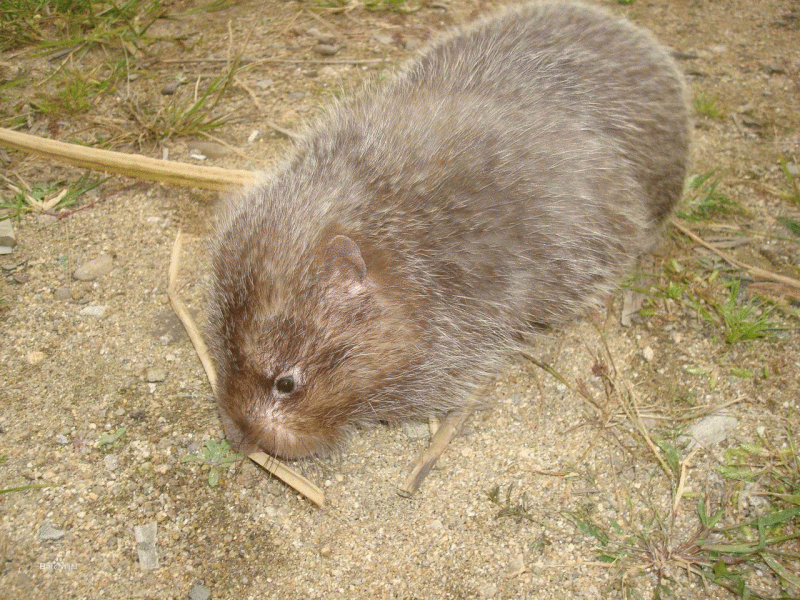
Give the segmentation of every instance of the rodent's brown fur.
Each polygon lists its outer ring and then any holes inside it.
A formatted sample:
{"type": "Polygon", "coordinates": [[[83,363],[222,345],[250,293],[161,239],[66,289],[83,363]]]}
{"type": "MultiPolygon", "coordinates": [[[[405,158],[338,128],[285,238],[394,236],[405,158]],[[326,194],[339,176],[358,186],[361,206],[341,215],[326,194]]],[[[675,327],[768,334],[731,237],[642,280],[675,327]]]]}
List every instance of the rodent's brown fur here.
{"type": "Polygon", "coordinates": [[[384,87],[365,91],[349,103],[334,107],[270,178],[248,190],[221,219],[213,242],[208,335],[218,374],[218,400],[227,436],[246,451],[258,447],[283,458],[326,453],[341,443],[355,425],[418,418],[459,408],[514,351],[522,334],[543,325],[559,325],[594,306],[650,244],[680,195],[685,175],[689,130],[683,81],[667,51],[647,33],[601,10],[576,3],[522,5],[468,26],[440,40],[384,87]]]}

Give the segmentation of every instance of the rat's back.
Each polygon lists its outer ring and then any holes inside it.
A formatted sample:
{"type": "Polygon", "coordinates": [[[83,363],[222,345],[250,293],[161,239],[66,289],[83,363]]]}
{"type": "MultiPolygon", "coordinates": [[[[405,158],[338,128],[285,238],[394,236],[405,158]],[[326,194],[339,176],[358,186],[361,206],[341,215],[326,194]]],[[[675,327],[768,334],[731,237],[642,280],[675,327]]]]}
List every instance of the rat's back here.
{"type": "Polygon", "coordinates": [[[523,322],[558,324],[586,310],[617,283],[637,255],[647,248],[680,196],[685,175],[689,130],[683,80],[667,50],[646,32],[603,10],[578,3],[539,3],[515,7],[446,35],[387,85],[335,110],[330,121],[310,139],[337,140],[328,163],[338,182],[356,177],[359,192],[345,194],[332,208],[331,218],[360,224],[354,236],[409,260],[409,277],[423,280],[426,288],[441,282],[446,297],[468,297],[492,312],[504,302],[516,327],[523,322]]]}

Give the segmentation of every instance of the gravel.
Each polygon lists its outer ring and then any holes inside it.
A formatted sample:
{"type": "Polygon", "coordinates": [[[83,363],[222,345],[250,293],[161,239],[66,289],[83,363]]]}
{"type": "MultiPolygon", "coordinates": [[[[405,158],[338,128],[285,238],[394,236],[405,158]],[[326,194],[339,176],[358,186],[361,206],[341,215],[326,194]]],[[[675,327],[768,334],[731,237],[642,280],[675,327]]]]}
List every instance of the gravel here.
{"type": "MultiPolygon", "coordinates": [[[[598,561],[602,545],[574,523],[582,515],[611,531],[617,522],[632,536],[672,508],[674,488],[624,412],[617,393],[629,389],[652,433],[685,411],[727,405],[727,419],[694,455],[670,533],[676,545],[695,533],[697,497],[724,484],[718,471],[727,451],[749,443],[784,449],[787,429],[800,432],[800,334],[794,321],[776,337],[727,347],[715,328],[679,303],[659,297],[652,317],[629,313],[630,327],[620,327],[621,295],[614,296],[608,312],[538,338],[530,352],[563,375],[566,386],[522,358],[513,361],[488,393],[494,408],[474,415],[411,500],[396,491],[427,442],[426,427],[379,427],[357,432],[339,455],[293,465],[325,490],[327,506],[319,510],[248,460],[228,467],[182,459],[223,438],[216,409],[196,354],[172,316],[166,297],[167,265],[175,234],[184,231],[180,294],[202,324],[206,278],[206,244],[218,198],[213,194],[112,179],[103,186],[103,201],[62,219],[28,214],[15,223],[17,245],[0,274],[0,487],[38,486],[0,495],[0,595],[16,598],[192,598],[535,599],[621,599],[623,577],[645,598],[654,597],[656,570],[626,572],[598,561]],[[615,389],[609,397],[598,363],[608,368],[615,389]],[[75,279],[72,273],[96,263],[91,279],[75,279]],[[209,485],[211,468],[219,471],[219,483],[209,485]]],[[[745,221],[719,219],[720,227],[752,228],[754,241],[731,250],[744,260],[777,269],[757,248],[768,235],[786,273],[797,277],[798,251],[773,216],[800,219],[797,208],[769,191],[786,187],[775,153],[798,157],[799,101],[791,75],[759,70],[780,58],[788,73],[797,73],[796,30],[772,24],[785,10],[785,2],[702,1],[698,3],[637,3],[630,9],[608,1],[615,11],[628,12],[691,59],[680,65],[700,74],[689,81],[733,112],[743,99],[752,102],[753,119],[770,125],[743,137],[732,120],[698,117],[695,130],[695,173],[722,167],[725,192],[751,211],[745,221]],[[727,45],[717,54],[706,48],[727,45]]],[[[407,14],[359,9],[310,15],[297,2],[262,1],[155,22],[147,33],[155,39],[201,31],[182,52],[191,59],[217,55],[248,41],[239,80],[257,95],[261,109],[237,83],[221,101],[220,114],[234,115],[215,136],[245,148],[250,160],[230,151],[216,162],[230,168],[265,169],[287,142],[259,122],[298,116],[296,98],[311,107],[386,71],[378,62],[350,65],[346,60],[382,57],[399,62],[403,51],[486,6],[464,0],[407,14]],[[258,64],[261,58],[320,61],[309,40],[287,29],[288,22],[300,30],[335,31],[338,60],[322,68],[295,62],[258,64]],[[375,45],[375,34],[389,32],[397,43],[375,45]],[[256,126],[265,133],[248,145],[242,143],[256,126]]],[[[713,600],[731,596],[692,577],[677,559],[664,566],[674,597],[713,600]]],[[[681,267],[688,277],[698,254],[667,238],[656,256],[643,259],[643,274],[681,267]]],[[[33,159],[17,158],[9,165],[31,182],[61,180],[68,171],[33,159]]],[[[755,486],[729,507],[735,517],[756,516],[771,499],[755,486]]],[[[62,140],[84,130],[66,121],[35,122],[40,132],[60,127],[62,140]]],[[[177,47],[157,40],[147,50],[155,57],[176,59],[177,47]]],[[[750,578],[762,591],[778,595],[775,581],[763,570],[750,578]]],[[[188,160],[189,141],[167,140],[173,160],[188,160]]],[[[147,72],[131,86],[151,84],[154,97],[165,83],[147,72]]],[[[14,57],[24,69],[39,68],[40,58],[14,57]]],[[[733,274],[720,262],[720,278],[733,274]]],[[[706,414],[688,420],[698,428],[706,414]]]]}

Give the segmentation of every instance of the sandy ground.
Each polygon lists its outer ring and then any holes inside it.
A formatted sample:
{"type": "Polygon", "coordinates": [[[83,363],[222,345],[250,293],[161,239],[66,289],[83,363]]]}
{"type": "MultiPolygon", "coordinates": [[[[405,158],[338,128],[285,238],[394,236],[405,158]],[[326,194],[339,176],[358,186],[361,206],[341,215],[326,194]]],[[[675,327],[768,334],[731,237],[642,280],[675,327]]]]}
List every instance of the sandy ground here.
{"type": "MultiPolygon", "coordinates": [[[[608,312],[538,340],[530,353],[551,365],[592,402],[520,357],[490,390],[496,407],[473,417],[413,499],[402,498],[397,489],[427,440],[418,427],[378,428],[360,432],[337,457],[294,464],[325,490],[328,505],[320,510],[248,461],[222,469],[217,486],[208,485],[208,468],[180,460],[223,438],[216,409],[197,357],[168,306],[165,294],[168,254],[179,227],[185,232],[181,294],[201,321],[204,309],[205,248],[218,196],[115,178],[87,196],[83,210],[64,218],[31,213],[15,223],[18,246],[1,260],[0,383],[0,488],[36,484],[45,487],[0,495],[0,598],[288,598],[653,598],[660,582],[678,599],[729,598],[731,594],[688,573],[698,498],[726,508],[724,523],[734,523],[767,509],[771,501],[721,477],[719,470],[743,444],[755,443],[778,454],[800,430],[800,336],[791,297],[779,290],[773,320],[786,329],[769,338],[728,346],[717,328],[699,318],[695,310],[657,294],[672,280],[703,288],[715,268],[721,280],[748,276],[700,250],[670,229],[656,255],[643,259],[649,311],[627,327],[620,326],[621,293],[611,302],[608,312]],[[721,439],[701,448],[688,459],[684,489],[673,513],[677,477],[668,478],[635,424],[678,447],[677,434],[726,405],[721,439]],[[158,568],[142,569],[134,527],[156,523],[158,568]],[[113,270],[91,282],[72,279],[75,268],[101,256],[111,257],[113,270]],[[626,546],[605,545],[575,525],[584,518],[626,546]],[[618,566],[601,563],[602,550],[622,558],[618,566]],[[115,441],[103,437],[125,428],[115,441]]],[[[362,8],[338,12],[303,3],[251,0],[154,24],[151,35],[187,35],[183,48],[161,41],[148,48],[147,72],[118,93],[100,101],[86,121],[100,129],[122,122],[126,98],[158,98],[160,87],[182,72],[191,86],[199,75],[217,75],[225,63],[192,59],[224,59],[230,47],[248,59],[218,111],[230,116],[205,164],[263,170],[289,143],[265,121],[294,130],[332,97],[390,70],[439,30],[491,9],[491,4],[460,0],[428,5],[408,15],[362,8]],[[332,57],[313,50],[319,42],[339,47],[332,57]]],[[[678,52],[693,89],[716,102],[722,116],[696,116],[693,174],[720,168],[721,190],[747,210],[693,225],[709,239],[738,241],[730,251],[746,262],[798,279],[798,244],[775,217],[800,218],[800,208],[781,198],[780,155],[795,165],[800,154],[800,12],[791,0],[651,1],[607,5],[652,30],[678,52]]],[[[13,153],[2,167],[32,183],[80,173],[13,153]]],[[[34,114],[30,129],[57,132],[60,139],[81,139],[93,130],[67,118],[55,125],[34,114]]],[[[778,581],[763,567],[748,576],[755,590],[778,598],[778,581]]],[[[177,136],[163,142],[172,159],[190,161],[192,140],[177,136]]],[[[18,64],[38,74],[49,64],[26,55],[18,64]]],[[[145,144],[122,148],[161,157],[161,149],[145,144]]]]}

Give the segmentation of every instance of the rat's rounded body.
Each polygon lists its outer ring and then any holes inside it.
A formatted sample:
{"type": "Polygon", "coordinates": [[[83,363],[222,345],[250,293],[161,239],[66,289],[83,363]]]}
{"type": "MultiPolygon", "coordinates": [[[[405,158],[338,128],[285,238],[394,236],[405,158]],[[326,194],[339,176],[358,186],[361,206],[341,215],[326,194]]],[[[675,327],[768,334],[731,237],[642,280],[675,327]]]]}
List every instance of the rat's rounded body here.
{"type": "Polygon", "coordinates": [[[572,2],[519,6],[459,30],[432,46],[391,82],[332,109],[326,119],[313,128],[274,175],[246,191],[221,219],[213,244],[208,336],[218,371],[218,401],[227,436],[246,451],[257,447],[287,458],[326,452],[336,447],[355,425],[422,417],[457,409],[505,362],[523,334],[539,327],[559,325],[596,305],[652,241],[680,195],[685,175],[689,130],[683,83],[669,54],[649,34],[603,11],[572,2]]]}

